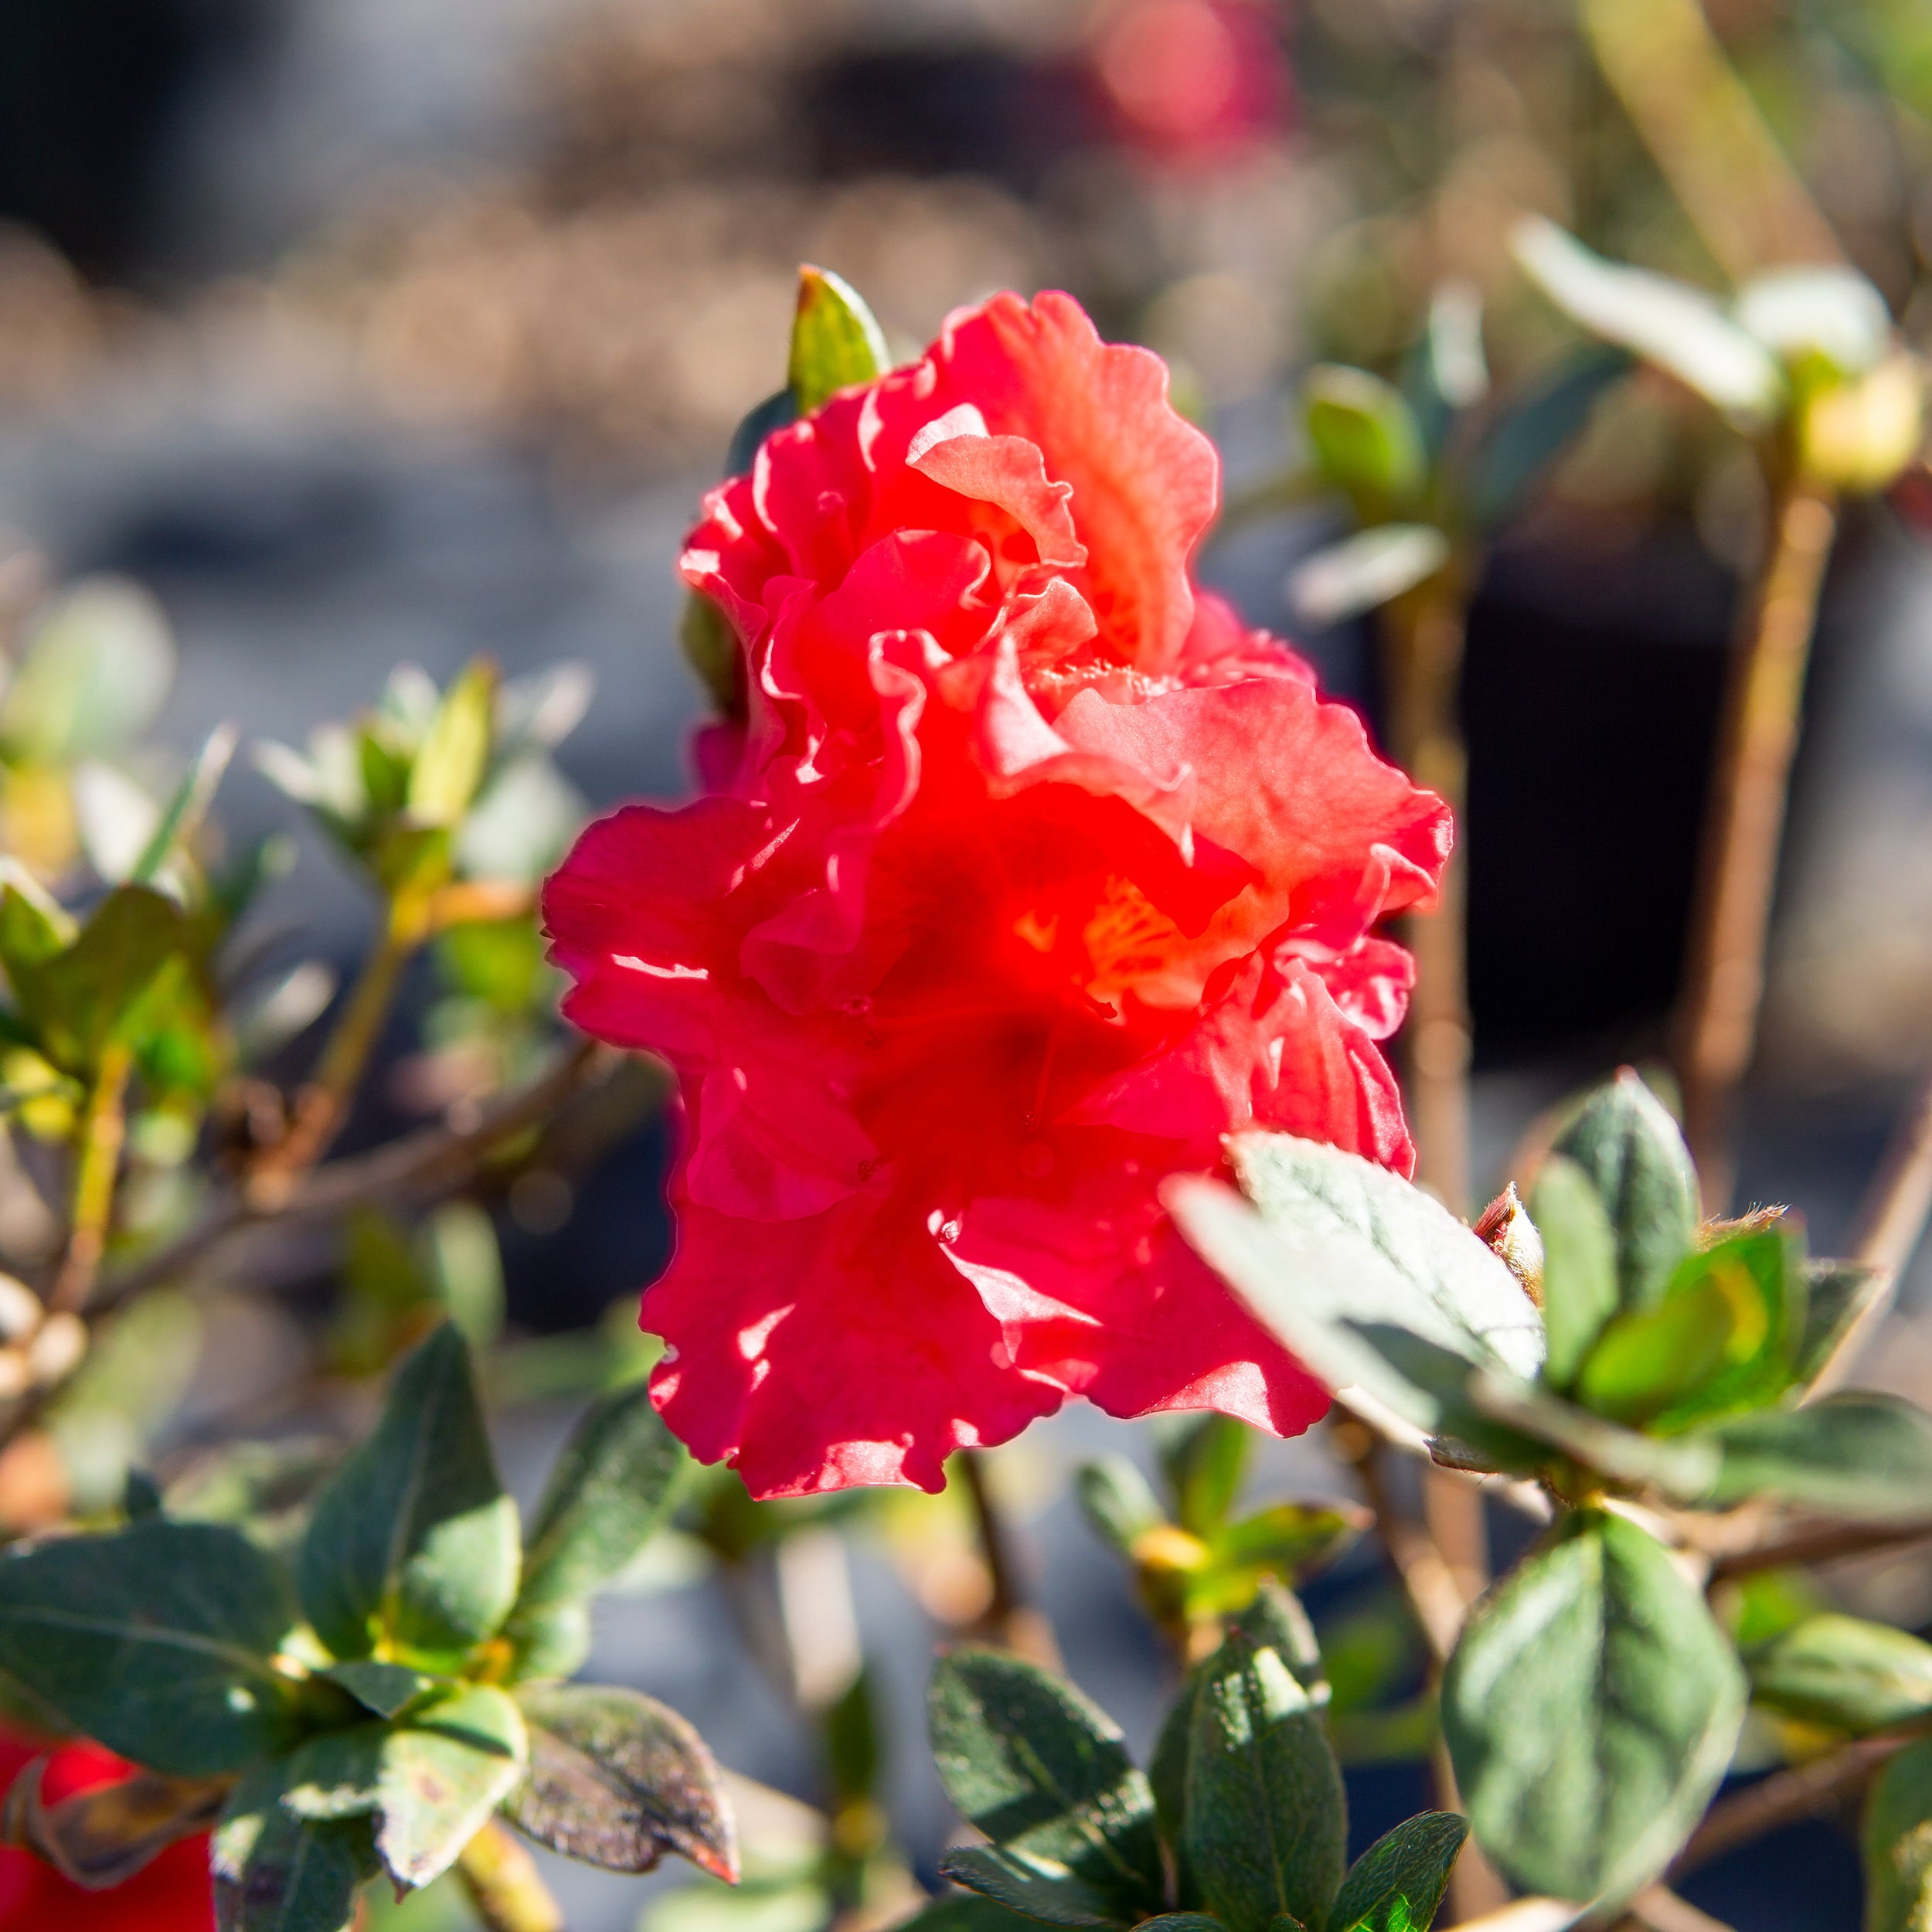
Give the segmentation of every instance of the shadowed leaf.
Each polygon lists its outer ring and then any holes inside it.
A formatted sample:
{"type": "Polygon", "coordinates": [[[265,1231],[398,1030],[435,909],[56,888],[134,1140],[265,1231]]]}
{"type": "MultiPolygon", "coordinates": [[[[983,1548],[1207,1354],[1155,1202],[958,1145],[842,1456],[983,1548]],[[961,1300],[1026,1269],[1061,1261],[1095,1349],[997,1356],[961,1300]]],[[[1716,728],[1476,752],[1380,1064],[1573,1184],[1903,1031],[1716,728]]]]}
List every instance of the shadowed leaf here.
{"type": "Polygon", "coordinates": [[[611,1687],[572,1685],[523,1690],[518,1698],[530,1728],[529,1772],[505,1802],[505,1812],[523,1832],[552,1849],[611,1870],[641,1873],[654,1868],[666,1850],[679,1852],[719,1879],[736,1882],[739,1862],[733,1823],[710,1753],[696,1730],[681,1716],[640,1692],[611,1687]]]}
{"type": "Polygon", "coordinates": [[[1423,1932],[1430,1925],[1469,1829],[1467,1821],[1454,1813],[1429,1812],[1410,1818],[1375,1842],[1351,1866],[1328,1916],[1331,1932],[1423,1932]]]}
{"type": "Polygon", "coordinates": [[[221,1808],[227,1787],[224,1781],[168,1777],[145,1771],[49,1804],[46,1802],[41,1781],[48,1760],[36,1758],[21,1770],[5,1801],[5,1840],[25,1845],[77,1885],[92,1890],[117,1886],[147,1866],[161,1851],[182,1838],[210,1828],[221,1808]]]}
{"type": "Polygon", "coordinates": [[[399,1886],[412,1889],[427,1885],[444,1871],[522,1777],[528,1760],[527,1733],[520,1710],[506,1692],[476,1685],[389,1730],[381,1745],[376,1849],[386,1869],[399,1886]]]}
{"type": "Polygon", "coordinates": [[[287,1767],[270,1764],[248,1776],[231,1794],[212,1840],[211,1866],[216,1918],[221,1932],[344,1932],[355,1922],[355,1890],[374,1869],[366,1818],[313,1822],[300,1818],[282,1802],[287,1767]]]}

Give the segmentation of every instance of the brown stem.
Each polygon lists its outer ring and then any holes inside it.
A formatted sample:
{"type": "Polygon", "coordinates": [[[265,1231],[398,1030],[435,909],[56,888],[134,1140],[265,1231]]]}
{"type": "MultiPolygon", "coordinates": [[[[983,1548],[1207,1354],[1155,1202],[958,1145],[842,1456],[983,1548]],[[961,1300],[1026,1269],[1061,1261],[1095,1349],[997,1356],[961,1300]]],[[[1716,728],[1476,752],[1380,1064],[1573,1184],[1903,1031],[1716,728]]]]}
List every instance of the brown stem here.
{"type": "Polygon", "coordinates": [[[1692,1905],[1662,1885],[1651,1885],[1632,1900],[1624,1918],[1620,1922],[1619,1932],[1731,1932],[1731,1927],[1692,1905]]]}
{"type": "Polygon", "coordinates": [[[1771,1569],[1818,1565],[1903,1546],[1932,1538],[1932,1519],[1900,1524],[1836,1524],[1821,1526],[1716,1557],[1711,1564],[1709,1580],[1713,1584],[1771,1569]]]}
{"type": "Polygon", "coordinates": [[[457,1871],[471,1903],[488,1932],[564,1932],[564,1914],[542,1878],[529,1852],[501,1825],[492,1821],[475,1835],[458,1856],[457,1871]]]}
{"type": "Polygon", "coordinates": [[[75,1174],[70,1231],[66,1251],[47,1301],[53,1311],[80,1313],[87,1304],[104,1251],[111,1219],[120,1158],[125,1137],[125,1099],[133,1066],[132,1049],[112,1042],[104,1050],[77,1137],[75,1174]]]}
{"type": "Polygon", "coordinates": [[[1771,1775],[1715,1805],[1667,1869],[1665,1880],[1672,1883],[1712,1859],[1768,1832],[1812,1815],[1852,1791],[1910,1738],[1895,1736],[1859,1740],[1808,1763],[1771,1775]]]}
{"type": "Polygon", "coordinates": [[[616,1065],[622,1056],[587,1039],[579,1039],[550,1070],[526,1087],[500,1098],[474,1126],[464,1131],[430,1127],[362,1156],[332,1163],[304,1181],[277,1206],[264,1206],[244,1195],[220,1203],[182,1235],[144,1260],[103,1283],[99,1305],[111,1306],[179,1276],[237,1234],[271,1220],[284,1226],[333,1218],[352,1208],[460,1181],[495,1146],[541,1122],[571,1094],[616,1065]]]}
{"type": "Polygon", "coordinates": [[[1862,1264],[1896,1274],[1909,1262],[1932,1213],[1932,1072],[1928,1073],[1916,1092],[1906,1114],[1896,1133],[1859,1212],[1850,1247],[1851,1257],[1862,1264]]]}
{"type": "Polygon", "coordinates": [[[955,1463],[962,1477],[991,1584],[991,1597],[980,1624],[984,1634],[1003,1646],[1046,1667],[1058,1668],[1060,1660],[1056,1639],[1046,1616],[1028,1600],[1010,1528],[990,1483],[985,1451],[969,1447],[961,1451],[955,1463]]]}
{"type": "Polygon", "coordinates": [[[1835,498],[1823,487],[1799,478],[1779,487],[1774,506],[1770,556],[1748,602],[1736,646],[1706,822],[1700,887],[1694,915],[1680,1026],[1679,1068],[1688,1139],[1701,1177],[1706,1213],[1720,1213],[1730,1192],[1728,1134],[1732,1095],[1752,1056],[1764,981],[1763,960],[1810,641],[1836,522],[1835,498]]]}

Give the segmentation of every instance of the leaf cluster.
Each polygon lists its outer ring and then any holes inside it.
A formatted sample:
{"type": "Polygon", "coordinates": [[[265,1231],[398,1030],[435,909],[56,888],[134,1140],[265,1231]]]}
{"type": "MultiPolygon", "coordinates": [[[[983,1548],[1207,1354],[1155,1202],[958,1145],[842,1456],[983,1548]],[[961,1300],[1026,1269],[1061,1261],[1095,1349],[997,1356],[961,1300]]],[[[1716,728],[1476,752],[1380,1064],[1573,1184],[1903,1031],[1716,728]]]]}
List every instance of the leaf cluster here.
{"type": "MultiPolygon", "coordinates": [[[[1136,1767],[1114,1723],[1071,1685],[1008,1652],[962,1648],[941,1658],[929,1706],[935,1758],[948,1796],[986,1843],[955,1849],[941,1862],[944,1875],[977,1896],[985,1932],[1026,1920],[1074,1928],[1154,1925],[1176,1932],[1422,1932],[1431,1922],[1467,1829],[1460,1817],[1431,1813],[1407,1820],[1348,1865],[1345,1794],[1323,1716],[1328,1695],[1311,1628],[1293,1595],[1269,1582],[1212,1654],[1192,1668],[1163,1723],[1149,1767],[1136,1767]]],[[[935,1932],[955,1907],[942,1900],[912,1923],[920,1932],[935,1932]]]]}
{"type": "Polygon", "coordinates": [[[1730,1764],[1751,1685],[1767,1704],[1859,1732],[1922,1717],[1915,1640],[1834,1619],[1794,1632],[1745,1663],[1658,1534],[1675,1512],[1719,1511],[1748,1501],[1884,1522],[1922,1515],[1932,1488],[1932,1419],[1909,1403],[1869,1393],[1818,1393],[1815,1385],[1883,1284],[1868,1270],[1812,1261],[1790,1216],[1702,1224],[1695,1173],[1674,1120],[1629,1072],[1574,1108],[1536,1174],[1526,1209],[1509,1194],[1483,1218],[1484,1239],[1408,1183],[1355,1157],[1284,1135],[1236,1135],[1230,1150],[1246,1199],[1213,1182],[1180,1183],[1171,1202],[1185,1233],[1267,1325],[1352,1406],[1391,1432],[1423,1440],[1440,1463],[1539,1483],[1556,1509],[1548,1535],[1472,1611],[1443,1677],[1440,1720],[1475,1834],[1488,1854],[1522,1885],[1577,1901],[1624,1900],[1654,1877],[1685,1840],[1730,1764]]]}
{"type": "MultiPolygon", "coordinates": [[[[213,1823],[213,1861],[218,1919],[225,1932],[337,1932],[354,1922],[357,1888],[379,1870],[402,1892],[437,1878],[498,1811],[541,1844],[621,1872],[644,1872],[673,1850],[723,1876],[735,1876],[736,1846],[709,1752],[682,1717],[634,1691],[563,1682],[588,1648],[587,1599],[626,1565],[674,1507],[688,1461],[635,1382],[594,1402],[564,1450],[525,1539],[492,1458],[466,1345],[451,1325],[434,1331],[399,1368],[377,1426],[315,1493],[291,1561],[240,1524],[183,1519],[155,1497],[117,1531],[55,1539],[0,1555],[0,1668],[43,1723],[90,1736],[145,1768],[117,1808],[46,1805],[32,1767],[9,1802],[18,1834],[93,1883],[115,1883],[175,1838],[213,1823]]],[[[247,1515],[264,1489],[253,1468],[175,1506],[247,1515]]]]}

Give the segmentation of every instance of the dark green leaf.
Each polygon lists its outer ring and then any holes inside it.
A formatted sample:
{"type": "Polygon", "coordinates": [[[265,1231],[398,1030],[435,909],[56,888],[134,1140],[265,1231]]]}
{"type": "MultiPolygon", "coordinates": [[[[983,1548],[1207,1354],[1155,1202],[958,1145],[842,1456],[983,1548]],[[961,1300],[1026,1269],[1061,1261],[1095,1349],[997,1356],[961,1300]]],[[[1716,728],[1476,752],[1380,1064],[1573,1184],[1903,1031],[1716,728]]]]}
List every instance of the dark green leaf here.
{"type": "Polygon", "coordinates": [[[396,1886],[413,1889],[427,1884],[451,1866],[465,1845],[521,1781],[529,1762],[527,1735],[522,1713],[509,1695],[491,1686],[471,1685],[445,1702],[430,1706],[389,1732],[382,1745],[376,1850],[396,1886]]]}
{"type": "Polygon", "coordinates": [[[71,918],[32,876],[9,860],[12,874],[0,892],[0,960],[12,980],[21,968],[32,968],[53,957],[72,943],[76,929],[71,918]]]}
{"type": "Polygon", "coordinates": [[[640,1381],[610,1392],[593,1403],[560,1456],[532,1525],[516,1614],[589,1597],[617,1576],[660,1526],[675,1506],[693,1464],[657,1413],[645,1383],[640,1381]]]}
{"type": "Polygon", "coordinates": [[[955,1848],[941,1856],[940,1875],[1029,1918],[1061,1926],[1082,1927],[1125,1924],[1139,1915],[1122,1911],[1105,1893],[1075,1876],[1063,1865],[998,1846],[955,1848]]]}
{"type": "Polygon", "coordinates": [[[1543,1378],[1553,1388],[1566,1392],[1618,1304],[1617,1242],[1601,1198],[1582,1168],[1563,1155],[1551,1154],[1539,1170],[1528,1207],[1543,1248],[1543,1315],[1548,1346],[1543,1378]]]}
{"type": "Polygon", "coordinates": [[[1424,1932],[1431,1923],[1469,1828],[1467,1821],[1455,1814],[1430,1812],[1410,1818],[1375,1842],[1350,1868],[1328,1917],[1330,1932],[1424,1932]]]}
{"type": "Polygon", "coordinates": [[[1137,1466],[1124,1456],[1112,1454],[1082,1464],[1077,1474],[1076,1493],[1083,1512],[1098,1535],[1123,1553],[1129,1553],[1137,1538],[1165,1520],[1160,1502],[1137,1466]]]}
{"type": "Polygon", "coordinates": [[[795,420],[800,412],[788,386],[780,389],[756,406],[739,423],[730,440],[724,471],[728,475],[743,474],[751,470],[759,448],[769,436],[795,420]]]}
{"type": "Polygon", "coordinates": [[[379,1423],[318,1496],[297,1565],[303,1604],[318,1634],[339,1658],[369,1655],[380,1638],[430,1661],[461,1651],[496,1631],[516,1594],[519,1537],[514,1502],[502,1491],[491,1454],[465,1343],[447,1324],[432,1333],[398,1369],[379,1423]]]}
{"type": "Polygon", "coordinates": [[[873,1796],[882,1763],[878,1723],[871,1672],[862,1667],[845,1692],[833,1702],[824,1714],[821,1728],[835,1809],[873,1796]]]}
{"type": "Polygon", "coordinates": [[[1194,1877],[1207,1909],[1236,1932],[1264,1932],[1277,1914],[1288,1913],[1307,1924],[1321,1925],[1344,1872],[1347,1813],[1341,1777],[1317,1706],[1277,1650],[1257,1645],[1237,1628],[1206,1666],[1195,1704],[1189,1760],[1183,1841],[1194,1877]]]}
{"type": "Polygon", "coordinates": [[[368,1822],[362,1818],[311,1822],[297,1816],[284,1801],[290,1767],[284,1764],[264,1766],[244,1780],[232,1793],[212,1841],[211,1863],[217,1923],[223,1932],[343,1932],[355,1921],[355,1892],[369,1870],[368,1822]]]}
{"type": "Polygon", "coordinates": [[[1798,1386],[1807,1386],[1821,1372],[1843,1339],[1891,1291],[1892,1279],[1886,1271],[1842,1262],[1820,1261],[1811,1264],[1808,1270],[1804,1325],[1792,1362],[1792,1379],[1798,1386]]]}
{"type": "Polygon", "coordinates": [[[1714,1441],[1702,1434],[1660,1439],[1627,1428],[1546,1392],[1484,1371],[1471,1378],[1470,1398],[1481,1413],[1512,1431],[1560,1448],[1566,1455],[1620,1484],[1635,1488],[1655,1488],[1679,1502],[1696,1502],[1705,1499],[1718,1477],[1722,1457],[1714,1441]]]}
{"type": "Polygon", "coordinates": [[[896,1929],[896,1932],[1019,1932],[1039,1922],[1009,1910],[991,1899],[977,1893],[954,1893],[937,1898],[896,1929]]]}
{"type": "Polygon", "coordinates": [[[1351,501],[1361,522],[1379,524],[1401,514],[1417,502],[1427,479],[1427,456],[1421,434],[1406,402],[1394,386],[1364,370],[1326,363],[1311,370],[1303,392],[1304,423],[1310,446],[1325,478],[1351,501]]]}
{"type": "Polygon", "coordinates": [[[1594,344],[1565,361],[1495,421],[1478,446],[1467,487],[1473,520],[1480,529],[1492,529],[1515,513],[1537,481],[1588,421],[1600,396],[1634,366],[1628,350],[1594,344]]]}
{"type": "Polygon", "coordinates": [[[1864,1807],[1860,1832],[1866,1882],[1864,1923],[1867,1932],[1923,1932],[1932,1913],[1932,1738],[1911,1744],[1889,1759],[1869,1789],[1864,1807]]]}
{"type": "Polygon", "coordinates": [[[130,1520],[160,1515],[162,1512],[162,1496],[153,1476],[144,1469],[130,1467],[124,1479],[121,1502],[122,1512],[130,1520]]]}
{"type": "Polygon", "coordinates": [[[1321,1650],[1312,1624],[1298,1597],[1278,1580],[1264,1582],[1253,1602],[1239,1618],[1239,1628],[1252,1646],[1276,1650],[1315,1703],[1325,1703],[1328,1694],[1321,1650]]]}
{"type": "Polygon", "coordinates": [[[930,1713],[935,1756],[942,1782],[960,1812],[997,1845],[1066,1868],[1106,1896],[1117,1913],[1135,1919],[1158,1909],[1163,1899],[1163,1876],[1148,1782],[1131,1762],[1117,1726],[1073,1687],[1009,1653],[965,1647],[942,1658],[931,1686],[930,1713]]]}
{"type": "Polygon", "coordinates": [[[1215,1932],[1221,1923],[1210,1915],[1192,1912],[1181,1911],[1160,1914],[1142,1921],[1135,1932],[1215,1932]]]}
{"type": "Polygon", "coordinates": [[[369,1659],[357,1659],[332,1665],[320,1674],[347,1692],[366,1709],[383,1719],[393,1718],[417,1700],[447,1686],[447,1682],[401,1665],[369,1659]]]}
{"type": "Polygon", "coordinates": [[[1932,1514],[1932,1418],[1910,1403],[1883,1395],[1848,1392],[1794,1410],[1767,1410],[1723,1421],[1692,1440],[1708,1442],[1720,1450],[1721,1467],[1705,1499],[1719,1507],[1760,1495],[1850,1519],[1902,1519],[1932,1514]]]}
{"type": "Polygon", "coordinates": [[[1176,1500],[1176,1516],[1182,1526],[1196,1536],[1210,1541],[1223,1525],[1238,1495],[1249,1458],[1253,1439],[1246,1424],[1234,1418],[1210,1412],[1186,1423],[1162,1449],[1162,1464],[1176,1500]]]}
{"type": "Polygon", "coordinates": [[[391,1731],[385,1723],[367,1720],[309,1738],[281,1767],[281,1804],[294,1816],[312,1821],[372,1816],[380,1807],[383,1752],[391,1731]]]}
{"type": "Polygon", "coordinates": [[[518,1697],[529,1726],[529,1772],[504,1803],[506,1814],[524,1832],[555,1851],[614,1870],[638,1873],[652,1869],[665,1850],[678,1852],[719,1878],[735,1882],[739,1868],[733,1827],[711,1754],[692,1727],[677,1713],[638,1692],[609,1687],[572,1685],[523,1690],[518,1697]]]}
{"type": "Polygon", "coordinates": [[[889,357],[882,332],[865,301],[840,276],[807,264],[801,267],[789,358],[788,389],[800,414],[814,411],[838,389],[872,380],[889,367],[889,357]]]}
{"type": "Polygon", "coordinates": [[[1906,1632],[1848,1616],[1828,1614],[1812,1617],[1755,1651],[1747,1661],[1757,1701],[1810,1721],[1859,1733],[1887,1729],[1932,1713],[1932,1646],[1906,1632]]]}
{"type": "Polygon", "coordinates": [[[1680,1131],[1668,1112],[1634,1070],[1626,1068],[1611,1083],[1590,1094],[1553,1148],[1580,1166],[1604,1205],[1617,1242],[1618,1294],[1625,1310],[1645,1310],[1660,1300],[1672,1272],[1694,1243],[1699,1222],[1696,1174],[1680,1131]]]}
{"type": "Polygon", "coordinates": [[[96,908],[74,941],[65,951],[33,966],[18,963],[9,970],[21,1013],[57,1065],[79,1077],[90,1076],[109,1042],[131,1043],[181,965],[180,952],[188,942],[184,916],[173,901],[145,886],[116,887],[96,908]]]}
{"type": "Polygon", "coordinates": [[[1442,1725],[1471,1823],[1485,1852],[1525,1888],[1579,1901],[1627,1899],[1664,1867],[1699,1817],[1728,1765],[1743,1712],[1743,1671],[1702,1600],[1656,1541],[1621,1516],[1578,1512],[1478,1606],[1447,1668],[1441,1691],[1442,1725]]]}
{"type": "Polygon", "coordinates": [[[148,1518],[109,1536],[69,1537],[0,1555],[0,1665],[63,1723],[155,1770],[189,1777],[230,1771],[281,1745],[287,1734],[291,1685],[270,1663],[297,1619],[281,1567],[233,1529],[148,1518]]]}
{"type": "Polygon", "coordinates": [[[1182,1906],[1199,1903],[1199,1892],[1185,1852],[1188,1768],[1196,1708],[1206,1670],[1206,1660],[1188,1668],[1175,1698],[1162,1720],[1147,1773],[1155,1807],[1158,1833],[1172,1855],[1176,1879],[1175,1896],[1182,1906]]]}
{"type": "Polygon", "coordinates": [[[679,621],[679,636],[681,650],[722,717],[743,716],[746,702],[743,653],[730,621],[715,600],[695,590],[689,594],[679,621]]]}

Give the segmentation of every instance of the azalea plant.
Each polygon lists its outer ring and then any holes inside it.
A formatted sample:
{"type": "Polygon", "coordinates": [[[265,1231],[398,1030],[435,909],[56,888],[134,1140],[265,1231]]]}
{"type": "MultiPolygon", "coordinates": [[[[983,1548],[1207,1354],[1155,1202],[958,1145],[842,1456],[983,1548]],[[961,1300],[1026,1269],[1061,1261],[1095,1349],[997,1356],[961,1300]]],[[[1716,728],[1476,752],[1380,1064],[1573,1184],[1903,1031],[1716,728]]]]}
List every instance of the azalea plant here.
{"type": "MultiPolygon", "coordinates": [[[[0,903],[14,1161],[42,1216],[0,1293],[9,1445],[0,1458],[0,1686],[15,1746],[0,1912],[247,1932],[340,1932],[438,1883],[498,1932],[563,1923],[523,1840],[623,1872],[679,1854],[707,1876],[656,1907],[665,1923],[730,1921],[730,1885],[808,1923],[1412,1932],[1514,1886],[1513,1926],[1685,1923],[1674,1884],[1719,1852],[1862,1790],[1871,1927],[1903,1932],[1932,1912],[1932,1645],[1835,1611],[1796,1580],[1807,1563],[1921,1539],[1932,1519],[1932,1417],[1844,1384],[1932,1195],[1923,1122],[1914,1122],[1849,1259],[1815,1260],[1793,1215],[1719,1216],[1723,1185],[1693,1164],[1665,1082],[1618,1072],[1549,1121],[1489,1206],[1417,1185],[1417,1145],[1383,1046],[1403,1024],[1414,967],[1386,927],[1439,905],[1454,835],[1451,803],[1389,760],[1287,644],[1250,627],[1194,573],[1221,502],[1219,458],[1145,349],[1107,343],[1070,297],[994,295],[900,366],[853,291],[804,270],[784,388],[754,413],[683,548],[686,647],[713,699],[688,804],[631,804],[590,824],[548,759],[588,697],[575,672],[508,684],[480,662],[444,688],[405,671],[364,717],[256,758],[358,871],[376,907],[374,941],[318,1047],[293,1047],[330,988],[263,968],[248,920],[276,858],[223,854],[211,804],[233,740],[221,733],[159,797],[114,764],[137,652],[165,663],[151,612],[78,591],[26,631],[0,715],[15,859],[0,903]],[[856,1656],[821,1669],[805,1621],[745,1616],[754,1653],[821,1747],[824,1806],[790,1862],[734,1825],[734,1787],[683,1717],[637,1691],[583,1682],[592,1600],[667,1532],[704,1553],[742,1607],[757,1564],[899,1490],[962,1499],[981,1580],[932,1675],[930,1739],[961,1831],[921,1885],[883,1806],[876,1684],[856,1656]],[[1163,1417],[1159,1488],[1131,1458],[1083,1468],[1079,1498],[1170,1649],[1174,1693],[1145,1765],[1065,1674],[1021,1581],[992,1451],[1078,1396],[1119,1418],[1163,1417]],[[675,1087],[675,1257],[620,1332],[548,1345],[506,1335],[489,1205],[529,1202],[675,1087]],[[359,1426],[237,1440],[157,1475],[142,1442],[99,1426],[163,1330],[210,1299],[315,1280],[318,1240],[339,1291],[313,1388],[359,1426]],[[1423,1658],[1405,1693],[1306,1614],[1297,1586],[1372,1533],[1423,1658]],[[442,1120],[356,1148],[357,1097],[411,987],[442,1120]],[[527,1522],[502,1486],[484,1393],[571,1396],[583,1412],[527,1522]],[[1373,1748],[1433,1763],[1439,1801],[1351,1855],[1342,1760],[1373,1748]],[[1324,1420],[1359,1498],[1246,1494],[1251,1444],[1324,1420]],[[1449,1560],[1417,1477],[1513,1525],[1519,1556],[1494,1583],[1449,1560]]],[[[1395,590],[1451,596],[1485,526],[1459,495],[1470,463],[1528,437],[1526,478],[1579,417],[1573,397],[1405,442],[1396,390],[1329,374],[1309,403],[1327,474],[1372,526],[1425,563],[1395,590]]],[[[1474,409],[1478,354],[1471,316],[1443,311],[1430,338],[1438,400],[1474,409]]],[[[1856,368],[1770,362],[1787,412],[1874,376],[1891,340],[1856,368]]],[[[1530,249],[1548,286],[1600,274],[1546,236],[1530,249]]],[[[1589,359],[1590,394],[1628,362],[1589,359]]]]}

